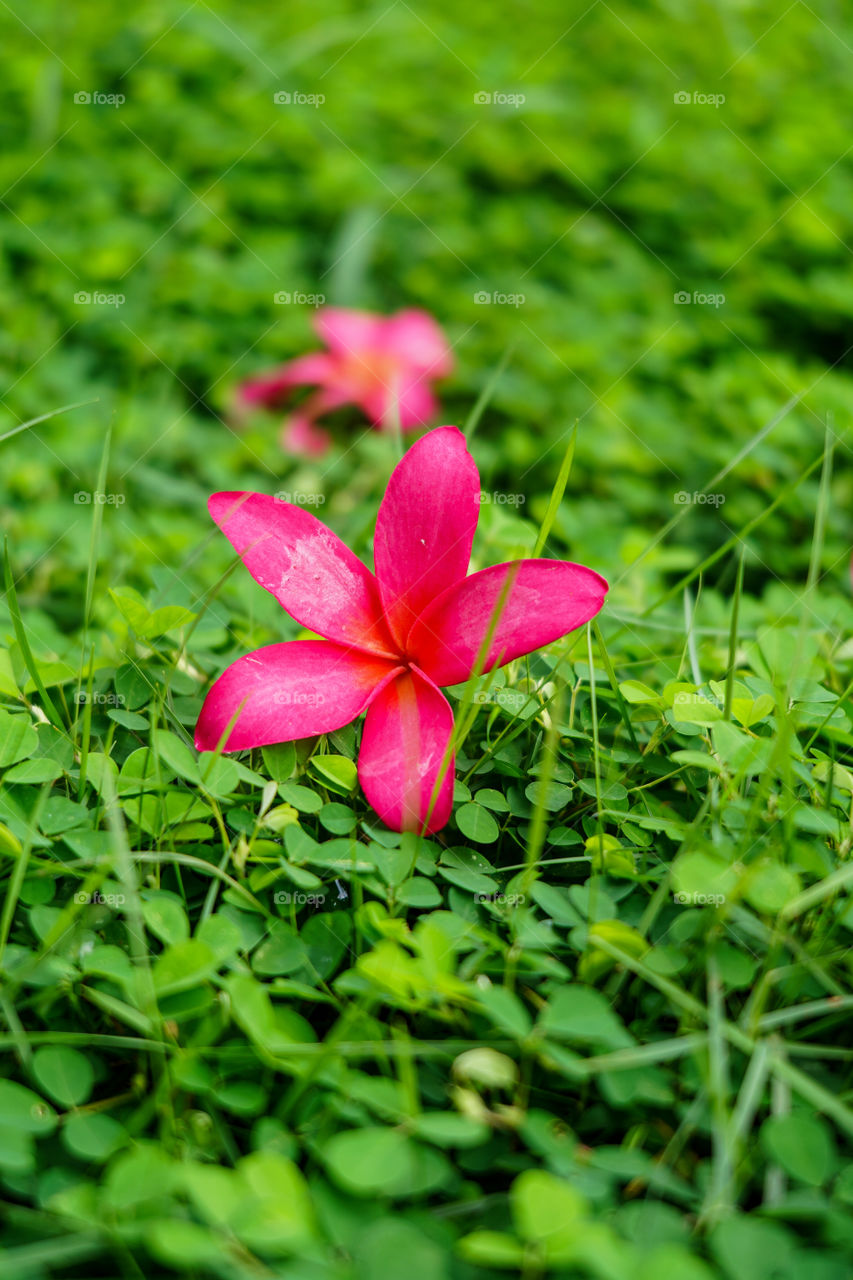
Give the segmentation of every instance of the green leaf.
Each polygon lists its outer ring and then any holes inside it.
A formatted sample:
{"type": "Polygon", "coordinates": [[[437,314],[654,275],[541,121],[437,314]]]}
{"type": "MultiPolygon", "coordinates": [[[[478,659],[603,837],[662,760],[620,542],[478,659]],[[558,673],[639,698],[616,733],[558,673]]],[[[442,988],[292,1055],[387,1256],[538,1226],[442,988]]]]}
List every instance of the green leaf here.
{"type": "Polygon", "coordinates": [[[495,843],[500,833],[500,829],[497,822],[488,809],[475,802],[464,804],[456,811],[456,821],[459,828],[466,837],[478,843],[484,844],[495,843]]]}
{"type": "Polygon", "coordinates": [[[813,1186],[823,1186],[836,1169],[836,1150],[832,1132],[824,1121],[816,1115],[794,1113],[789,1115],[769,1117],[762,1126],[760,1136],[762,1145],[770,1158],[781,1166],[792,1178],[813,1186]]]}
{"type": "Polygon", "coordinates": [[[215,972],[218,966],[217,958],[212,950],[203,942],[198,939],[188,939],[170,947],[159,956],[153,968],[153,978],[155,987],[159,995],[181,991],[203,982],[215,972]]]}
{"type": "Polygon", "coordinates": [[[32,755],[38,747],[38,734],[26,716],[10,713],[0,708],[0,768],[5,768],[32,755]]]}
{"type": "Polygon", "coordinates": [[[575,1043],[591,1044],[613,1049],[630,1045],[633,1040],[605,997],[597,989],[576,984],[568,984],[555,992],[540,1017],[540,1026],[546,1036],[575,1043]]]}
{"type": "Polygon", "coordinates": [[[518,1176],[513,1183],[510,1196],[513,1219],[519,1236],[525,1240],[546,1245],[550,1257],[553,1252],[553,1247],[572,1243],[578,1224],[587,1214],[587,1205],[582,1195],[568,1183],[543,1170],[529,1169],[518,1176]]]}
{"type": "Polygon", "coordinates": [[[477,1267],[489,1267],[517,1271],[524,1266],[525,1252],[523,1245],[511,1235],[491,1230],[477,1230],[461,1238],[457,1247],[457,1251],[463,1260],[477,1267]]]}
{"type": "Polygon", "coordinates": [[[343,755],[328,754],[321,756],[313,756],[310,763],[310,770],[325,786],[342,794],[346,794],[354,790],[357,783],[357,768],[354,761],[343,755]]]}
{"type": "Polygon", "coordinates": [[[661,694],[642,682],[634,680],[627,680],[619,684],[619,690],[627,702],[634,704],[650,703],[663,705],[661,694]]]}
{"type": "Polygon", "coordinates": [[[413,1179],[417,1162],[417,1146],[411,1139],[398,1130],[367,1126],[362,1128],[343,1131],[335,1135],[325,1143],[321,1154],[330,1176],[344,1190],[359,1197],[389,1196],[406,1193],[413,1179]]]}
{"type": "Polygon", "coordinates": [[[262,755],[265,767],[271,779],[277,782],[285,782],[291,777],[296,767],[296,750],[293,742],[262,747],[262,755]]]}
{"type": "Polygon", "coordinates": [[[174,734],[166,730],[157,730],[152,735],[154,748],[172,772],[191,782],[197,783],[199,779],[199,760],[196,754],[190,747],[174,734]]]}
{"type": "Polygon", "coordinates": [[[801,882],[796,873],[772,858],[766,858],[750,867],[744,877],[743,892],[748,902],[758,911],[769,914],[777,914],[790,901],[795,898],[801,889],[801,882]]]}
{"type": "Polygon", "coordinates": [[[11,783],[38,785],[54,781],[62,775],[63,767],[58,761],[45,757],[24,760],[12,768],[5,774],[5,781],[11,783]]]}
{"type": "Polygon", "coordinates": [[[216,1268],[224,1247],[224,1239],[220,1234],[189,1220],[174,1218],[153,1219],[145,1224],[145,1241],[148,1249],[155,1258],[171,1267],[182,1270],[210,1266],[216,1268]]]}
{"type": "Polygon", "coordinates": [[[477,990],[477,998],[483,1010],[492,1023],[515,1038],[524,1039],[532,1029],[531,1015],[521,999],[516,993],[503,986],[494,985],[477,990]]]}
{"type": "Polygon", "coordinates": [[[63,1046],[42,1046],[33,1055],[32,1068],[36,1081],[44,1092],[63,1107],[78,1106],[89,1099],[94,1081],[94,1071],[88,1058],[76,1049],[63,1046]]]}
{"type": "Polygon", "coordinates": [[[141,906],[143,918],[147,928],[162,942],[168,946],[186,941],[189,936],[189,925],[186,915],[178,900],[165,893],[144,897],[141,906]]]}
{"type": "Polygon", "coordinates": [[[786,1274],[788,1261],[795,1238],[783,1226],[752,1216],[736,1214],[723,1220],[712,1232],[709,1239],[712,1255],[723,1269],[727,1280],[773,1280],[786,1274]]]}
{"type": "Polygon", "coordinates": [[[117,1150],[129,1140],[125,1128],[116,1120],[110,1116],[99,1113],[80,1113],[69,1117],[63,1126],[61,1135],[64,1146],[72,1155],[86,1162],[102,1163],[109,1159],[117,1150]]]}
{"type": "Polygon", "coordinates": [[[21,1132],[40,1136],[52,1132],[56,1126],[57,1118],[53,1108],[29,1088],[10,1080],[0,1080],[0,1126],[21,1132]]]}

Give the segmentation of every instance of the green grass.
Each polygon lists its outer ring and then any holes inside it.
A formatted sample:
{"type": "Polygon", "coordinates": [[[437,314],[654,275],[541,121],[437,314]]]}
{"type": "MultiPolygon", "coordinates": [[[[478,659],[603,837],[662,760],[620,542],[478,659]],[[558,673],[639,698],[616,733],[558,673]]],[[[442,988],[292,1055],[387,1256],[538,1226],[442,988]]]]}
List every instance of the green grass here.
{"type": "Polygon", "coordinates": [[[167,1276],[224,1280],[463,1280],[504,1273],[561,1280],[848,1280],[853,1258],[853,1042],[851,1035],[853,764],[849,318],[848,24],[834,11],[726,7],[681,14],[657,4],[536,7],[503,31],[492,6],[258,5],[55,6],[0,17],[9,54],[0,107],[11,141],[0,162],[3,300],[0,509],[6,545],[0,631],[0,1263],[11,1279],[167,1276]],[[369,812],[354,779],[360,727],[235,757],[196,754],[191,735],[208,684],[238,655],[299,631],[241,567],[205,512],[210,491],[244,487],[315,495],[318,514],[370,563],[373,517],[400,446],[342,413],[330,457],[313,464],[283,457],[272,417],[233,430],[230,405],[239,378],[312,347],[309,306],[274,304],[280,290],[384,309],[425,305],[447,330],[459,365],[442,390],[442,419],[464,426],[486,490],[514,500],[483,504],[472,567],[535,554],[590,563],[612,583],[606,609],[590,628],[450,694],[458,720],[455,816],[435,839],[390,835],[369,812]],[[325,95],[320,106],[274,104],[278,90],[325,95]],[[120,107],[73,102],[78,91],[125,94],[120,107]],[[726,295],[721,306],[674,303],[678,291],[726,295]],[[520,106],[475,103],[476,92],[525,94],[520,106]],[[692,91],[726,94],[721,107],[673,101],[692,91]],[[78,291],[124,295],[120,306],[74,302],[78,291]],[[521,306],[475,301],[478,292],[526,296],[521,306]]]}

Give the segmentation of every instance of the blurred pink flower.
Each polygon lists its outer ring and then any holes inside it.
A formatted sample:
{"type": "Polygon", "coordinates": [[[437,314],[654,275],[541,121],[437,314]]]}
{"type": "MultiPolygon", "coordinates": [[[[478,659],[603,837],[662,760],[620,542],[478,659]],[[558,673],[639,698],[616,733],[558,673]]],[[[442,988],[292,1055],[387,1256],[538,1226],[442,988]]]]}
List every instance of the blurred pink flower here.
{"type": "Polygon", "coordinates": [[[296,621],[326,638],[272,644],[243,656],[226,669],[208,692],[195,732],[198,750],[215,750],[226,736],[224,751],[236,751],[335,731],[366,711],[358,770],[362,789],[375,811],[393,830],[437,831],[445,825],[451,812],[454,767],[449,748],[454,722],[451,707],[437,686],[457,684],[471,677],[488,635],[492,635],[482,668],[485,672],[552,642],[588,621],[600,611],[608,588],[604,579],[588,568],[565,561],[530,559],[494,566],[466,576],[480,508],[480,478],[461,431],[445,425],[426,434],[409,449],[393,472],[378,512],[374,543],[375,577],[328,527],[304,509],[257,493],[226,492],[212,495],[208,508],[254,578],[274,595],[296,621]]]}
{"type": "Polygon", "coordinates": [[[238,391],[240,407],[261,406],[274,409],[286,404],[295,388],[309,384],[318,387],[284,422],[281,445],[290,452],[319,456],[329,445],[329,435],[315,424],[318,417],[350,403],[358,406],[377,429],[388,429],[398,412],[403,431],[427,424],[436,415],[438,405],[429,384],[451,372],[453,364],[450,349],[436,321],[425,310],[407,309],[388,317],[350,309],[329,307],[317,311],[314,325],[327,350],[298,357],[270,373],[246,380],[238,391]]]}

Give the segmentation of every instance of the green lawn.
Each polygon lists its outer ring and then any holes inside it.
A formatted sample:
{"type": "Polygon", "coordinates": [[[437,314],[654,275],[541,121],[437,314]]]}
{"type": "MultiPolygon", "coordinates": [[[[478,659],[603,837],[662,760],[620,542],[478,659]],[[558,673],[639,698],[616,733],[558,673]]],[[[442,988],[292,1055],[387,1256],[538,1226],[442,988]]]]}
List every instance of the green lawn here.
{"type": "Polygon", "coordinates": [[[853,1272],[853,1056],[851,975],[853,796],[851,222],[850,82],[853,24],[841,5],[544,3],[501,10],[488,3],[210,3],[34,4],[0,8],[5,64],[0,93],[0,297],[0,517],[7,547],[0,628],[0,1268],[9,1280],[183,1277],[196,1280],[466,1280],[503,1274],[560,1280],[847,1280],[853,1272]],[[239,381],[318,346],[311,324],[317,302],[385,311],[425,307],[449,335],[457,367],[440,388],[443,421],[465,429],[485,490],[472,567],[541,553],[593,566],[612,586],[596,623],[481,681],[451,689],[459,743],[453,819],[432,839],[386,831],[354,782],[360,727],[229,757],[198,756],[192,734],[209,683],[245,652],[300,631],[239,564],[206,512],[217,489],[298,493],[370,565],[376,511],[400,444],[340,410],[329,455],[312,461],[283,455],[276,416],[233,412],[239,381]]]}

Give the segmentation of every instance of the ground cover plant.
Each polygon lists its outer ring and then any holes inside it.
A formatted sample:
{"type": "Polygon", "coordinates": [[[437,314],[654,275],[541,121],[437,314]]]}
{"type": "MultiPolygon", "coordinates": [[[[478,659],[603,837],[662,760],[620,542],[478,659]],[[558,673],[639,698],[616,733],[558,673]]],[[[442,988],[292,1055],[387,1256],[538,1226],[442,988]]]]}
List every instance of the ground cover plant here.
{"type": "Polygon", "coordinates": [[[7,319],[0,345],[0,512],[5,540],[0,625],[0,1255],[3,1276],[461,1280],[502,1274],[589,1280],[846,1280],[853,1268],[853,1038],[850,1034],[853,835],[849,213],[853,184],[846,116],[852,32],[842,10],[731,4],[682,11],[662,3],[539,5],[500,22],[493,5],[192,4],[54,6],[3,9],[0,289],[7,319]],[[205,698],[224,670],[262,646],[316,639],[249,575],[206,511],[211,493],[258,492],[318,519],[372,568],[376,512],[407,446],[442,422],[458,426],[481,478],[470,572],[514,560],[575,561],[610,583],[605,606],[580,627],[444,689],[454,716],[455,788],[430,835],[384,824],[357,782],[363,717],[320,734],[229,753],[221,733],[193,742],[205,698]],[[430,400],[378,402],[361,379],[324,363],[280,400],[244,390],[318,352],[327,307],[433,317],[430,400]]]}

